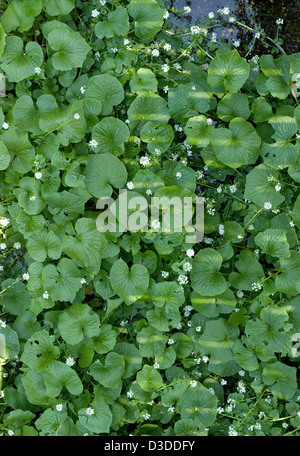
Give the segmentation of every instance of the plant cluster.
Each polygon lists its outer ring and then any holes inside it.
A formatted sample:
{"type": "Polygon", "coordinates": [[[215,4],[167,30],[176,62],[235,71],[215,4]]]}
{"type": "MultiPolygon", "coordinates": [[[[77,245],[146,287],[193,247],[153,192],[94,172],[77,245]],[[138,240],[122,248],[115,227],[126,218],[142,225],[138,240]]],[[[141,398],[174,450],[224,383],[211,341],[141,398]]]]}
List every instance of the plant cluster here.
{"type": "MultiPolygon", "coordinates": [[[[295,346],[300,330],[300,264],[299,241],[300,215],[300,121],[299,92],[300,54],[285,55],[279,41],[272,42],[282,55],[241,56],[237,49],[241,43],[219,43],[213,29],[215,15],[211,12],[206,22],[175,33],[162,0],[14,0],[6,2],[0,24],[0,67],[6,78],[6,97],[0,98],[0,270],[1,278],[0,305],[0,350],[1,388],[0,397],[0,431],[2,435],[163,435],[167,436],[230,435],[300,435],[300,391],[296,377],[300,357],[295,346]],[[196,245],[186,243],[184,226],[181,233],[163,233],[158,219],[150,232],[98,232],[96,224],[98,198],[112,196],[117,199],[119,189],[128,189],[130,199],[142,194],[151,205],[151,196],[205,198],[204,240],[196,245]]],[[[237,21],[225,7],[218,14],[227,24],[237,21]]],[[[255,39],[266,39],[261,32],[253,30],[255,39]]]]}

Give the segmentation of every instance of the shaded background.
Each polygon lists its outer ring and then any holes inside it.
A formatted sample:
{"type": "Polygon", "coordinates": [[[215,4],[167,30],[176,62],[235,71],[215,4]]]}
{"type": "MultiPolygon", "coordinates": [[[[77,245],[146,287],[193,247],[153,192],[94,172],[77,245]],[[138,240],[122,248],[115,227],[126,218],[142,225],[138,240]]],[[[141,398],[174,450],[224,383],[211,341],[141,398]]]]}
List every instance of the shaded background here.
{"type": "MultiPolygon", "coordinates": [[[[210,11],[217,13],[217,9],[228,6],[236,18],[255,28],[259,26],[265,30],[266,34],[272,38],[276,38],[277,30],[276,19],[280,18],[284,18],[284,24],[280,33],[279,37],[283,38],[284,42],[283,47],[286,53],[300,52],[300,0],[167,0],[166,3],[181,10],[186,6],[191,7],[191,12],[180,19],[179,24],[183,26],[193,25],[198,20],[206,20],[210,11]]],[[[250,41],[253,35],[246,32],[242,29],[238,29],[234,25],[230,27],[215,29],[220,40],[229,41],[239,38],[241,43],[250,41]]],[[[256,39],[254,53],[265,53],[269,51],[262,47],[256,39]]]]}

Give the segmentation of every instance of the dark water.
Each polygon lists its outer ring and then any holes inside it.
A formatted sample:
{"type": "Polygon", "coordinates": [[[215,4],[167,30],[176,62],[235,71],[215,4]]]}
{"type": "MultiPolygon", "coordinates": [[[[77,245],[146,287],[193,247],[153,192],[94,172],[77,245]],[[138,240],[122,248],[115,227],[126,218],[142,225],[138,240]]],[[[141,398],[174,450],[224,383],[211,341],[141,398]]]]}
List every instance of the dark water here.
{"type": "MultiPolygon", "coordinates": [[[[180,25],[184,27],[195,24],[197,21],[206,20],[210,11],[216,14],[218,9],[226,6],[229,7],[234,17],[255,29],[263,28],[267,35],[273,39],[277,37],[277,30],[276,19],[280,18],[284,19],[284,24],[278,36],[284,40],[283,48],[287,54],[295,52],[300,52],[300,0],[196,0],[167,0],[167,3],[181,10],[186,6],[191,7],[191,12],[180,19],[180,25]]],[[[232,25],[225,27],[216,28],[215,32],[218,34],[218,38],[228,42],[234,39],[240,39],[242,43],[248,43],[253,39],[253,34],[245,31],[246,30],[232,25]]],[[[254,45],[253,54],[269,52],[272,48],[265,49],[257,39],[254,45]]]]}

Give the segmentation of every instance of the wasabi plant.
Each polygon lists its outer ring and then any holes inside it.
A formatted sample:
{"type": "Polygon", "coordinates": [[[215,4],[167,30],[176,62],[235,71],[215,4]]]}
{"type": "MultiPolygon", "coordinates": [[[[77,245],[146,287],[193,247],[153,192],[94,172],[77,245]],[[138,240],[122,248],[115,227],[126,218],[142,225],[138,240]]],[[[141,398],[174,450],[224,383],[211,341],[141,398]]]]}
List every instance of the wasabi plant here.
{"type": "MultiPolygon", "coordinates": [[[[300,391],[298,383],[300,324],[300,260],[299,239],[300,217],[300,117],[299,96],[300,54],[286,55],[280,35],[282,19],[274,23],[275,37],[267,37],[262,30],[254,30],[236,19],[227,7],[209,15],[207,20],[184,29],[172,28],[171,16],[162,1],[150,0],[11,0],[1,5],[0,46],[0,68],[7,84],[0,100],[0,284],[0,434],[7,436],[159,435],[163,436],[246,435],[300,435],[300,391]],[[101,198],[112,198],[117,203],[122,191],[127,191],[128,217],[143,216],[135,204],[141,197],[151,208],[156,198],[204,199],[204,229],[202,242],[188,242],[189,226],[183,223],[181,231],[164,231],[160,217],[147,221],[147,229],[128,230],[120,222],[114,229],[98,230],[97,219],[107,208],[100,205],[101,198]],[[219,41],[214,26],[235,23],[269,46],[269,54],[256,56],[253,46],[236,39],[231,44],[219,41]]],[[[169,215],[179,218],[179,211],[169,206],[169,215]]],[[[109,207],[117,222],[121,214],[109,207]]],[[[187,15],[190,11],[186,9],[172,14],[187,15]]]]}

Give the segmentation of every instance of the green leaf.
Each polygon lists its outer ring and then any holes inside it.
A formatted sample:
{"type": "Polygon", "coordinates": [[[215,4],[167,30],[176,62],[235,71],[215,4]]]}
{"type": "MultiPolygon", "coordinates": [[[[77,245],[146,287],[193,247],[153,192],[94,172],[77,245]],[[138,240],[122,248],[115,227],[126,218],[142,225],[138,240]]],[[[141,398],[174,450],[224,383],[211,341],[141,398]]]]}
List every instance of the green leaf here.
{"type": "Polygon", "coordinates": [[[93,346],[96,352],[100,354],[106,353],[113,349],[116,343],[116,333],[113,329],[112,331],[112,326],[108,324],[103,324],[100,328],[100,332],[98,336],[93,338],[93,346]]]}
{"type": "Polygon", "coordinates": [[[45,229],[29,237],[28,241],[26,245],[28,251],[31,257],[35,260],[39,262],[44,262],[47,256],[50,258],[55,259],[60,258],[61,254],[61,242],[59,238],[50,230],[48,231],[45,229]]]}
{"type": "Polygon", "coordinates": [[[239,272],[231,272],[229,276],[229,280],[232,286],[240,290],[252,291],[252,284],[260,281],[264,276],[264,271],[261,265],[257,259],[250,256],[245,256],[240,258],[235,264],[235,266],[239,272]]]}
{"type": "Polygon", "coordinates": [[[131,304],[142,297],[145,292],[147,291],[149,283],[149,275],[147,270],[144,266],[139,264],[135,264],[129,269],[127,265],[124,261],[120,259],[114,263],[111,269],[110,274],[111,283],[112,287],[116,294],[122,298],[126,304],[131,304]]]}
{"type": "Polygon", "coordinates": [[[149,69],[145,68],[139,68],[138,70],[134,72],[130,80],[130,88],[133,93],[138,93],[144,91],[158,92],[157,91],[158,83],[154,73],[149,69]]]}
{"type": "Polygon", "coordinates": [[[226,90],[230,92],[236,93],[244,84],[248,78],[250,70],[250,66],[239,54],[237,50],[234,50],[227,53],[220,53],[215,56],[213,60],[208,69],[208,83],[213,87],[217,87],[223,84],[226,90]]]}
{"type": "Polygon", "coordinates": [[[105,153],[106,154],[94,155],[91,156],[84,173],[86,178],[86,183],[88,191],[95,197],[108,197],[112,194],[113,190],[112,186],[119,189],[123,187],[127,180],[127,173],[126,168],[122,162],[118,158],[111,154],[105,153]]]}
{"type": "Polygon", "coordinates": [[[9,167],[10,160],[11,158],[7,148],[3,142],[4,141],[0,141],[0,171],[3,170],[7,169],[8,165],[9,167]]]}
{"type": "Polygon", "coordinates": [[[234,118],[229,125],[229,129],[219,128],[212,130],[211,137],[211,142],[217,157],[220,161],[233,168],[238,168],[242,166],[255,163],[259,155],[259,151],[261,142],[260,138],[252,125],[241,118],[234,118]]]}
{"type": "Polygon", "coordinates": [[[151,93],[145,92],[141,92],[135,99],[131,104],[128,110],[128,118],[130,122],[131,131],[138,126],[143,127],[145,123],[149,121],[154,122],[158,124],[167,124],[170,117],[166,102],[163,98],[158,95],[151,93]]]}
{"type": "Polygon", "coordinates": [[[90,368],[90,372],[94,379],[104,386],[108,388],[117,388],[124,373],[125,369],[125,363],[121,355],[113,352],[109,352],[105,358],[105,365],[99,360],[92,364],[90,368]]]}
{"type": "Polygon", "coordinates": [[[47,13],[51,16],[65,15],[69,13],[74,8],[75,4],[75,0],[46,0],[46,9],[47,13]]]}
{"type": "Polygon", "coordinates": [[[152,38],[159,32],[162,27],[163,23],[163,18],[165,11],[159,5],[155,0],[131,0],[127,8],[130,15],[134,20],[135,33],[138,38],[144,40],[148,40],[152,38]]]}
{"type": "Polygon", "coordinates": [[[127,36],[129,29],[129,18],[126,9],[121,6],[117,6],[117,8],[112,12],[108,14],[107,20],[97,23],[95,27],[95,32],[98,37],[103,38],[101,37],[111,38],[115,36],[127,36]]]}
{"type": "Polygon", "coordinates": [[[288,366],[287,365],[277,361],[276,363],[269,364],[264,367],[262,377],[265,384],[270,387],[271,392],[279,399],[291,399],[295,393],[297,389],[296,372],[296,368],[288,366]]]}
{"type": "Polygon", "coordinates": [[[249,118],[250,114],[249,104],[248,99],[246,95],[241,93],[227,93],[218,104],[217,111],[218,117],[225,122],[229,122],[235,118],[242,118],[246,120],[249,118]]]}
{"type": "Polygon", "coordinates": [[[193,289],[204,296],[214,296],[223,293],[227,287],[226,280],[219,271],[222,263],[222,256],[218,252],[211,248],[205,248],[207,249],[200,250],[193,261],[193,268],[191,272],[191,280],[193,289]]]}
{"type": "Polygon", "coordinates": [[[28,78],[34,75],[36,67],[41,67],[43,62],[43,53],[42,49],[37,42],[33,41],[28,42],[24,47],[23,40],[17,36],[8,36],[6,39],[6,43],[4,52],[1,58],[1,67],[5,73],[9,81],[14,82],[18,82],[28,78]]]}
{"type": "Polygon", "coordinates": [[[81,282],[81,276],[80,272],[73,261],[69,259],[64,258],[59,261],[57,266],[50,264],[46,265],[42,273],[42,277],[44,289],[45,291],[46,289],[53,300],[68,301],[72,302],[75,298],[77,292],[82,285],[81,282]]]}
{"type": "Polygon", "coordinates": [[[82,66],[90,47],[85,40],[80,34],[79,32],[75,32],[68,29],[58,28],[50,32],[47,38],[50,47],[54,52],[52,59],[53,65],[56,70],[63,71],[67,71],[73,68],[77,68],[82,66]]]}
{"type": "Polygon", "coordinates": [[[93,405],[94,414],[90,415],[86,414],[86,409],[80,409],[78,413],[79,420],[82,425],[86,429],[91,432],[95,433],[97,435],[104,433],[108,433],[110,429],[110,426],[112,422],[112,414],[108,405],[104,404],[102,405],[93,405]]]}
{"type": "Polygon", "coordinates": [[[105,240],[103,235],[96,228],[96,223],[92,220],[85,218],[80,218],[75,225],[75,236],[65,235],[62,241],[62,250],[74,261],[85,267],[98,267],[100,266],[102,250],[105,240]]]}
{"type": "Polygon", "coordinates": [[[201,147],[207,147],[210,143],[210,139],[209,130],[207,127],[207,119],[204,115],[189,118],[184,129],[186,136],[186,144],[201,147]]]}
{"type": "Polygon", "coordinates": [[[118,156],[124,153],[125,148],[124,143],[128,140],[130,133],[128,128],[126,124],[120,120],[116,118],[112,117],[106,117],[94,126],[92,132],[92,138],[97,141],[98,145],[95,149],[96,152],[105,153],[109,153],[118,156]]]}
{"type": "Polygon", "coordinates": [[[33,15],[29,16],[30,17],[26,16],[26,9],[23,7],[25,6],[23,0],[14,0],[8,4],[6,9],[1,17],[1,22],[5,32],[9,33],[12,31],[17,29],[21,33],[30,29],[34,21],[33,15]]]}
{"type": "Polygon", "coordinates": [[[13,285],[14,281],[15,280],[9,279],[6,280],[1,283],[2,290],[6,290],[0,296],[0,302],[8,313],[15,315],[21,315],[24,311],[30,307],[30,297],[28,293],[24,284],[20,282],[13,285]]]}
{"type": "Polygon", "coordinates": [[[89,81],[86,88],[85,95],[86,98],[94,98],[100,101],[102,106],[102,110],[101,113],[103,116],[111,114],[113,107],[120,104],[124,98],[124,92],[123,87],[116,77],[106,74],[102,75],[93,76],[89,81]]]}
{"type": "Polygon", "coordinates": [[[204,333],[199,339],[200,344],[204,347],[205,351],[211,355],[211,359],[210,363],[215,364],[220,364],[227,363],[233,360],[234,351],[233,350],[236,341],[239,335],[239,329],[235,326],[231,325],[227,320],[223,319],[220,319],[212,321],[208,321],[205,326],[204,333]]]}
{"type": "Polygon", "coordinates": [[[59,356],[59,348],[54,346],[53,345],[54,339],[50,337],[48,332],[44,331],[40,331],[34,333],[26,343],[24,349],[23,353],[21,357],[21,361],[23,362],[36,372],[39,372],[44,370],[56,360],[59,356]]]}
{"type": "Polygon", "coordinates": [[[137,371],[141,369],[142,363],[142,358],[139,351],[134,344],[125,342],[120,342],[115,346],[114,351],[120,355],[121,355],[125,363],[125,371],[123,375],[124,379],[128,378],[135,374],[137,371]]]}
{"type": "Polygon", "coordinates": [[[18,334],[9,326],[5,326],[7,327],[2,327],[0,328],[1,340],[1,352],[0,350],[1,358],[12,360],[18,356],[20,349],[20,345],[18,337],[18,334]],[[4,347],[3,344],[3,338],[4,340],[4,347]]]}
{"type": "Polygon", "coordinates": [[[156,124],[152,122],[147,122],[143,127],[140,133],[141,140],[147,143],[147,148],[149,152],[155,155],[158,155],[168,150],[174,138],[174,134],[173,130],[171,126],[167,124],[156,124]]]}
{"type": "Polygon", "coordinates": [[[81,381],[79,377],[75,371],[66,364],[59,361],[54,361],[43,373],[43,377],[46,387],[48,395],[53,398],[59,396],[63,387],[67,389],[71,395],[77,396],[81,394],[83,390],[83,386],[81,381]]]}
{"type": "Polygon", "coordinates": [[[275,279],[275,284],[276,290],[288,294],[295,295],[300,293],[300,284],[299,280],[300,268],[300,254],[296,252],[292,251],[289,259],[284,258],[280,259],[280,268],[282,271],[279,276],[278,274],[275,279]]]}
{"type": "Polygon", "coordinates": [[[273,177],[276,182],[278,174],[274,169],[262,164],[253,169],[246,177],[246,181],[245,192],[244,197],[253,202],[259,206],[263,208],[265,203],[266,202],[270,202],[274,208],[283,202],[285,198],[280,192],[275,190],[275,186],[273,181],[267,178],[273,177]]]}
{"type": "Polygon", "coordinates": [[[190,388],[182,394],[180,399],[181,411],[181,418],[186,420],[187,419],[192,419],[201,426],[202,424],[206,427],[211,426],[214,422],[216,418],[217,410],[217,397],[213,394],[206,388],[200,384],[195,388],[190,388]]]}
{"type": "Polygon", "coordinates": [[[284,230],[276,229],[268,229],[263,232],[259,233],[255,238],[255,242],[261,249],[263,253],[280,258],[289,258],[291,254],[290,255],[289,245],[287,241],[286,234],[284,230]]]}
{"type": "Polygon", "coordinates": [[[32,169],[35,154],[34,149],[28,138],[28,134],[20,131],[15,127],[10,127],[2,136],[2,140],[8,151],[12,156],[12,165],[14,169],[18,172],[23,174],[26,173],[32,169]]]}
{"type": "Polygon", "coordinates": [[[82,304],[76,303],[71,306],[60,315],[58,323],[58,328],[64,340],[69,344],[74,345],[82,341],[84,336],[89,338],[98,336],[100,332],[100,323],[98,315],[92,311],[92,309],[86,304],[82,304]]]}
{"type": "Polygon", "coordinates": [[[138,385],[140,386],[142,390],[148,392],[152,391],[152,389],[156,389],[160,388],[163,384],[163,381],[161,376],[159,372],[153,367],[149,365],[145,364],[142,369],[142,370],[137,373],[137,377],[136,377],[138,385]]]}
{"type": "Polygon", "coordinates": [[[210,106],[211,98],[209,94],[200,87],[196,85],[196,91],[192,87],[182,86],[177,87],[169,90],[168,95],[168,103],[170,115],[174,120],[176,122],[186,122],[192,117],[198,116],[200,112],[201,113],[205,113],[209,110],[210,106]]]}

